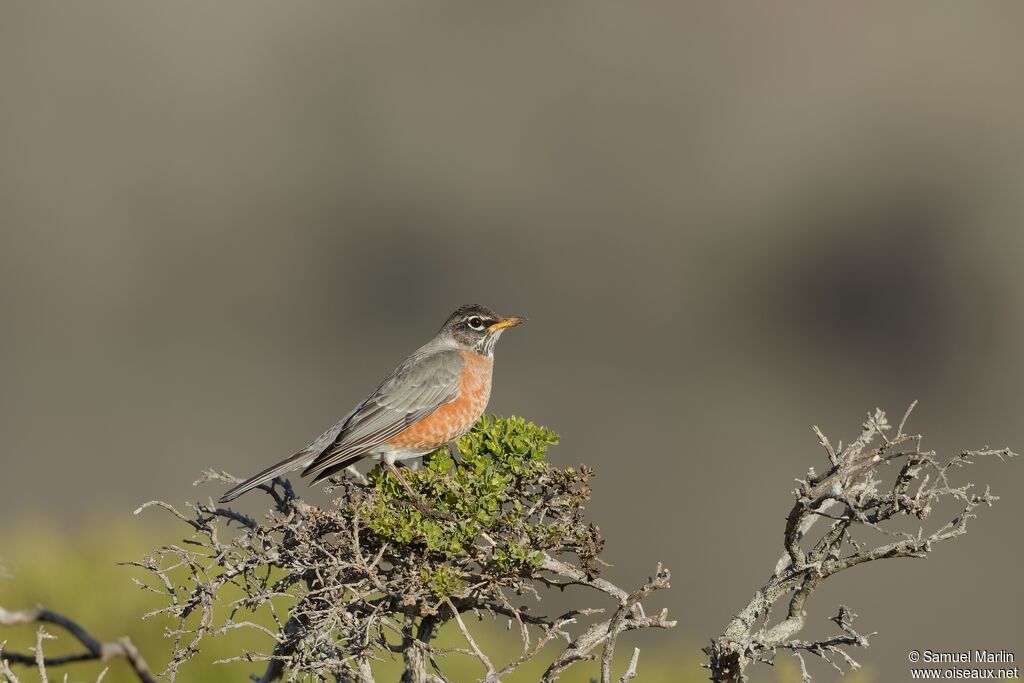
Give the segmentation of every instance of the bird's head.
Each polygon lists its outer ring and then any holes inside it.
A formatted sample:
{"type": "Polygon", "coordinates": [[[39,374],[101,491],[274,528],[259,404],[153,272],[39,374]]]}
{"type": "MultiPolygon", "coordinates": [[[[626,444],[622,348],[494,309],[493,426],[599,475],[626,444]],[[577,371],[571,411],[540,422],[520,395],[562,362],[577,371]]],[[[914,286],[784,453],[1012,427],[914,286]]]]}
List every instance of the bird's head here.
{"type": "Polygon", "coordinates": [[[472,304],[462,306],[451,314],[441,330],[441,334],[450,338],[461,349],[484,355],[491,355],[495,344],[504,330],[521,324],[527,320],[521,317],[503,317],[484,306],[472,304]]]}

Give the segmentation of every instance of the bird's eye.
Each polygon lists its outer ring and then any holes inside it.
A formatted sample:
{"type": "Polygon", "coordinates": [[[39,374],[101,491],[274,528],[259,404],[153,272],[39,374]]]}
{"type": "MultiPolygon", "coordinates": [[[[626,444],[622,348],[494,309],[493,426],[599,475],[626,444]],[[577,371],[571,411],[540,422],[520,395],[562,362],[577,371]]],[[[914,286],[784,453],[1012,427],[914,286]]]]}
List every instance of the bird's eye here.
{"type": "Polygon", "coordinates": [[[474,330],[480,331],[484,329],[484,322],[482,318],[478,316],[470,316],[466,321],[470,328],[474,330]]]}

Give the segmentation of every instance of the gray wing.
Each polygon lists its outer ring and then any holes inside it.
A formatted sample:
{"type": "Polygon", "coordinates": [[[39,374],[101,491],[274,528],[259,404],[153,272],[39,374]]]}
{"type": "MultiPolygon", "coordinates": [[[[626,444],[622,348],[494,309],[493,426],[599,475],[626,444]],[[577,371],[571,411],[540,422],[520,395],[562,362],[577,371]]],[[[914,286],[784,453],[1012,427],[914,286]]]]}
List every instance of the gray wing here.
{"type": "Polygon", "coordinates": [[[460,380],[465,361],[461,354],[453,349],[415,354],[405,361],[353,413],[345,423],[335,441],[304,470],[303,476],[313,475],[320,479],[360,458],[368,451],[382,444],[409,426],[457,397],[460,380]]]}

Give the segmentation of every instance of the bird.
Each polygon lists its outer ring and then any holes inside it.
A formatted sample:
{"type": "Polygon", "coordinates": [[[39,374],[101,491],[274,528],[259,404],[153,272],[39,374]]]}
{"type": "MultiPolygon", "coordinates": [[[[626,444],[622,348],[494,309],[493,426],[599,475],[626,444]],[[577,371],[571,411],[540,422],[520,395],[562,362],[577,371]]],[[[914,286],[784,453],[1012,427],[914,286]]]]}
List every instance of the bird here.
{"type": "Polygon", "coordinates": [[[261,471],[224,493],[218,502],[226,503],[274,478],[303,467],[302,477],[310,476],[315,484],[367,458],[382,462],[401,483],[416,506],[426,513],[432,511],[420,501],[395,464],[402,461],[419,458],[468,432],[485,410],[490,396],[495,345],[504,331],[527,321],[519,316],[502,317],[481,304],[462,305],[450,315],[435,336],[396,367],[365,400],[308,445],[284,460],[261,471]]]}

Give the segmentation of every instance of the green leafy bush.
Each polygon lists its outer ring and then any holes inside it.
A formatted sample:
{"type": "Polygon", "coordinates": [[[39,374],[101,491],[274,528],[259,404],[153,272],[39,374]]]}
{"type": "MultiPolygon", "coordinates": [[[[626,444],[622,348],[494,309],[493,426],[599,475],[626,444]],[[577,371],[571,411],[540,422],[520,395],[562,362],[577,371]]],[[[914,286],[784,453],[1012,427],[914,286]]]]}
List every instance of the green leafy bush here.
{"type": "MultiPolygon", "coordinates": [[[[599,577],[598,556],[604,541],[583,515],[592,471],[586,467],[558,469],[545,458],[549,447],[558,441],[557,435],[522,418],[485,417],[457,442],[458,455],[445,446],[428,457],[423,468],[403,475],[414,495],[389,471],[375,468],[364,485],[347,479],[334,482],[339,494],[330,507],[314,507],[297,498],[289,483],[279,480],[265,489],[273,498],[274,506],[262,523],[228,508],[195,503],[187,516],[166,503],[153,502],[190,525],[193,531],[186,544],[162,547],[137,564],[158,579],[147,588],[166,594],[168,604],[155,612],[176,618],[174,653],[166,670],[171,680],[210,638],[241,629],[257,630],[265,636],[266,647],[248,650],[230,660],[266,662],[263,680],[308,674],[370,683],[381,670],[382,663],[400,655],[406,681],[427,681],[429,668],[440,677],[458,655],[475,658],[493,680],[535,661],[548,644],[565,641],[561,652],[552,652],[542,680],[553,680],[597,647],[610,659],[619,633],[635,629],[674,626],[664,613],[648,617],[638,605],[651,591],[668,586],[668,572],[660,568],[643,586],[630,594],[599,577]],[[508,620],[518,626],[523,650],[500,667],[491,662],[462,618],[465,613],[508,620]],[[613,608],[607,621],[593,618],[603,610],[589,606],[550,617],[517,604],[525,594],[539,598],[546,588],[572,585],[591,589],[613,608]],[[457,627],[465,645],[440,651],[435,642],[445,625],[457,627]],[[231,523],[240,529],[232,537],[224,528],[231,523]]],[[[235,479],[211,471],[201,481],[235,479]]]]}

